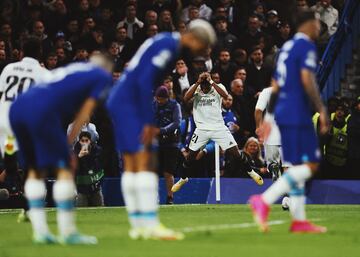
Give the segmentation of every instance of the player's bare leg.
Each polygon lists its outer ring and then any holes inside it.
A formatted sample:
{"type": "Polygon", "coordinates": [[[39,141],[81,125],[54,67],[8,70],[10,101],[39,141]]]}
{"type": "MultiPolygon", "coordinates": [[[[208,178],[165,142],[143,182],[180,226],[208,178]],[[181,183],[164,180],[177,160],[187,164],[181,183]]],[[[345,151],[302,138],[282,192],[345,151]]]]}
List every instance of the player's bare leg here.
{"type": "Polygon", "coordinates": [[[249,176],[259,185],[263,185],[264,182],[263,181],[262,177],[253,170],[250,165],[249,162],[247,154],[242,151],[239,151],[238,147],[236,146],[233,147],[226,150],[226,151],[233,160],[234,161],[240,166],[242,170],[246,171],[249,176]]]}
{"type": "Polygon", "coordinates": [[[75,200],[76,188],[73,175],[71,171],[65,168],[61,168],[57,170],[57,179],[53,186],[53,197],[57,207],[57,222],[59,234],[59,242],[62,244],[67,244],[71,245],[78,244],[97,244],[97,240],[96,237],[84,235],[80,234],[77,230],[75,222],[75,200]]]}

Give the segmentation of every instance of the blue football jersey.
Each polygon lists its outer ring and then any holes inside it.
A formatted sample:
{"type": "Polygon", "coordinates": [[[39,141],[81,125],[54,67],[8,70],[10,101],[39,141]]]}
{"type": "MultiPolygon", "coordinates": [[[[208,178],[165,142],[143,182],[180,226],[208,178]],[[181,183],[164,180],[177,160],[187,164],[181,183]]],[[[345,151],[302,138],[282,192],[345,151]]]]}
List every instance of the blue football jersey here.
{"type": "Polygon", "coordinates": [[[142,123],[147,124],[154,123],[154,114],[152,106],[154,89],[159,86],[165,74],[172,68],[179,53],[180,45],[180,33],[169,33],[161,33],[152,38],[146,40],[139,49],[112,90],[106,105],[111,113],[117,113],[125,105],[130,106],[135,109],[139,116],[137,118],[141,119],[142,123]]]}
{"type": "Polygon", "coordinates": [[[89,63],[74,63],[67,66],[53,70],[49,77],[35,87],[32,88],[16,100],[22,103],[30,105],[34,111],[34,115],[40,116],[47,113],[58,115],[63,119],[68,120],[73,117],[87,98],[94,98],[96,101],[106,97],[106,92],[108,92],[112,84],[112,79],[111,74],[100,68],[89,63]]]}
{"type": "Polygon", "coordinates": [[[278,58],[274,78],[279,86],[280,90],[279,96],[275,110],[275,116],[276,120],[279,125],[311,125],[312,111],[309,100],[301,80],[301,69],[307,69],[314,73],[318,62],[317,61],[316,46],[304,33],[297,33],[293,38],[285,43],[281,49],[278,58]]]}

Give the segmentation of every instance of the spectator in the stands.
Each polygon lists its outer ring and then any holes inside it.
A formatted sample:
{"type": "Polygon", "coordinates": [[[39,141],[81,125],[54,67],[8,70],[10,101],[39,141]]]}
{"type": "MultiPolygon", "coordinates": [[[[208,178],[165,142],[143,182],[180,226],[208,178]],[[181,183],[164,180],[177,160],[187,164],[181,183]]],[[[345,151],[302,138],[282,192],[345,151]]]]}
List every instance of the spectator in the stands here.
{"type": "Polygon", "coordinates": [[[106,40],[107,41],[111,40],[116,29],[116,25],[113,9],[109,6],[106,5],[102,7],[100,17],[97,23],[102,29],[104,33],[104,37],[106,40]]]}
{"type": "Polygon", "coordinates": [[[164,85],[167,89],[169,93],[169,97],[170,99],[174,99],[178,101],[180,103],[182,101],[181,96],[176,96],[175,92],[174,94],[173,85],[173,81],[172,76],[169,75],[167,76],[163,79],[163,87],[164,85]]]}
{"type": "Polygon", "coordinates": [[[157,24],[158,18],[158,13],[153,10],[147,10],[145,14],[144,23],[145,26],[156,24],[157,24]]]}
{"type": "Polygon", "coordinates": [[[68,62],[67,54],[66,53],[64,49],[65,48],[59,47],[55,49],[55,52],[57,56],[57,62],[59,67],[62,66],[66,65],[68,62]]]}
{"type": "Polygon", "coordinates": [[[244,145],[246,138],[250,136],[254,132],[255,126],[253,115],[253,110],[251,106],[251,101],[245,95],[245,91],[243,81],[240,79],[236,79],[232,81],[230,94],[232,95],[233,99],[233,104],[232,108],[237,118],[240,129],[241,139],[237,142],[240,146],[244,145]]]}
{"type": "Polygon", "coordinates": [[[124,63],[124,61],[125,60],[121,59],[119,48],[119,44],[115,41],[111,41],[109,45],[108,46],[108,52],[113,61],[115,70],[116,69],[119,69],[123,67],[124,63]]]}
{"type": "Polygon", "coordinates": [[[56,53],[54,52],[50,52],[47,56],[45,62],[45,66],[48,70],[52,70],[56,68],[57,66],[58,58],[56,53]]]}
{"type": "Polygon", "coordinates": [[[246,77],[247,77],[247,73],[245,67],[241,67],[237,69],[234,74],[234,79],[241,79],[244,85],[245,85],[246,77]]]}
{"type": "Polygon", "coordinates": [[[188,72],[188,68],[184,60],[180,59],[176,61],[175,69],[172,76],[173,78],[174,87],[174,91],[176,95],[182,95],[183,91],[188,89],[194,80],[193,76],[189,73],[188,72]]]}
{"type": "Polygon", "coordinates": [[[243,150],[249,157],[250,155],[250,164],[252,168],[256,171],[261,174],[266,174],[267,170],[266,165],[261,155],[261,147],[259,141],[254,137],[250,137],[246,142],[244,146],[243,150]]]}
{"type": "Polygon", "coordinates": [[[88,51],[87,51],[86,47],[85,47],[81,45],[79,45],[76,50],[75,56],[73,60],[75,61],[84,62],[88,61],[89,55],[88,51]]]}
{"type": "Polygon", "coordinates": [[[327,26],[327,30],[328,34],[329,37],[333,35],[336,31],[338,26],[338,10],[334,8],[331,4],[332,0],[318,0],[318,2],[313,6],[310,9],[320,14],[320,20],[324,22],[327,26]]]}
{"type": "Polygon", "coordinates": [[[267,34],[272,35],[270,36],[274,39],[278,37],[278,33],[279,33],[278,29],[279,23],[279,19],[278,12],[275,10],[271,10],[267,12],[267,25],[265,29],[264,30],[267,34]]]}
{"type": "Polygon", "coordinates": [[[253,95],[257,98],[260,93],[264,88],[269,86],[272,74],[272,70],[271,67],[265,66],[264,63],[264,56],[262,50],[258,46],[254,47],[250,53],[251,62],[250,63],[247,67],[246,69],[247,73],[247,86],[249,87],[249,91],[253,93],[253,95]]]}
{"type": "Polygon", "coordinates": [[[259,40],[264,34],[261,30],[261,27],[259,19],[256,15],[251,15],[248,19],[248,23],[247,28],[244,32],[240,31],[238,31],[239,35],[238,39],[239,41],[239,47],[245,49],[247,53],[250,53],[253,47],[258,44],[259,40]]]}
{"type": "Polygon", "coordinates": [[[124,27],[117,27],[115,38],[119,46],[119,54],[124,61],[127,62],[129,61],[133,53],[133,42],[127,35],[127,29],[124,27]]]}
{"type": "Polygon", "coordinates": [[[185,33],[187,30],[186,23],[184,21],[180,20],[180,22],[179,20],[176,27],[178,32],[181,34],[185,33]]]}
{"type": "Polygon", "coordinates": [[[67,22],[66,27],[66,34],[65,32],[68,41],[69,41],[73,44],[74,44],[78,43],[80,36],[80,28],[78,19],[74,17],[70,17],[67,22]]]}
{"type": "Polygon", "coordinates": [[[277,38],[276,39],[276,46],[280,49],[284,43],[290,39],[291,32],[291,28],[289,22],[285,21],[282,21],[279,25],[279,34],[277,38]]]}
{"type": "Polygon", "coordinates": [[[165,10],[162,10],[159,17],[158,26],[159,31],[162,32],[166,31],[167,32],[172,32],[176,29],[173,23],[173,19],[170,10],[169,10],[163,9],[165,10]]]}
{"type": "Polygon", "coordinates": [[[118,23],[117,28],[121,27],[125,27],[127,30],[127,36],[131,39],[133,39],[136,33],[142,28],[143,28],[144,24],[142,21],[137,18],[137,16],[136,5],[132,4],[129,4],[126,6],[125,13],[126,14],[124,19],[118,23]]]}
{"type": "Polygon", "coordinates": [[[215,56],[218,55],[220,50],[223,49],[227,49],[231,52],[230,53],[234,50],[238,43],[237,40],[236,36],[235,36],[228,31],[228,25],[227,20],[225,16],[221,16],[217,17],[215,22],[215,26],[217,37],[217,42],[215,48],[213,52],[215,56]]]}
{"type": "Polygon", "coordinates": [[[32,31],[34,36],[40,39],[42,43],[42,50],[44,55],[46,55],[51,51],[52,47],[52,42],[45,32],[45,27],[42,21],[35,21],[33,24],[32,31]]]}
{"type": "Polygon", "coordinates": [[[0,73],[1,73],[4,67],[8,64],[6,56],[6,51],[2,49],[0,49],[0,73]]]}
{"type": "Polygon", "coordinates": [[[299,11],[303,11],[309,9],[309,4],[308,6],[307,0],[297,0],[297,10],[299,11]]]}
{"type": "Polygon", "coordinates": [[[83,25],[81,34],[83,38],[84,37],[90,34],[93,29],[95,29],[96,25],[96,23],[93,17],[92,16],[88,16],[83,19],[83,25]]]}
{"type": "Polygon", "coordinates": [[[230,85],[234,75],[236,69],[236,65],[231,61],[231,56],[229,51],[225,49],[219,51],[218,63],[215,65],[214,70],[216,70],[219,74],[222,82],[228,90],[230,89],[230,85]]]}
{"type": "Polygon", "coordinates": [[[49,13],[46,18],[46,24],[47,32],[48,32],[50,36],[52,36],[58,31],[64,31],[66,22],[68,15],[68,10],[64,0],[55,0],[53,5],[51,6],[54,8],[49,8],[49,13]]]}
{"type": "Polygon", "coordinates": [[[5,50],[8,57],[10,59],[12,51],[14,47],[13,32],[11,24],[7,23],[3,23],[1,26],[0,34],[0,38],[4,41],[5,45],[5,50]]]}
{"type": "Polygon", "coordinates": [[[167,197],[166,204],[173,204],[173,193],[171,189],[174,184],[174,177],[177,167],[180,153],[179,149],[180,133],[180,123],[182,118],[180,106],[174,99],[170,99],[168,90],[165,86],[161,86],[156,90],[155,95],[154,107],[155,117],[155,121],[160,131],[158,137],[159,147],[158,151],[159,173],[164,176],[167,190],[167,197]]]}
{"type": "Polygon", "coordinates": [[[88,0],[79,0],[79,2],[77,10],[75,13],[76,17],[78,17],[79,20],[83,20],[84,18],[89,16],[91,15],[90,10],[90,6],[88,0]]]}
{"type": "Polygon", "coordinates": [[[221,82],[220,76],[218,72],[214,70],[212,70],[210,74],[212,79],[216,84],[220,84],[221,82]]]}
{"type": "Polygon", "coordinates": [[[183,9],[182,12],[181,19],[187,23],[188,22],[191,20],[192,20],[190,16],[191,16],[191,10],[193,10],[197,9],[199,14],[198,17],[206,20],[210,20],[212,13],[212,9],[208,6],[206,4],[204,0],[193,0],[189,1],[191,2],[189,6],[183,9]]]}
{"type": "Polygon", "coordinates": [[[113,82],[115,83],[120,77],[122,72],[121,71],[120,69],[116,68],[115,67],[112,73],[113,82]]]}
{"type": "Polygon", "coordinates": [[[224,119],[225,124],[233,135],[236,141],[237,137],[237,133],[240,129],[239,125],[238,125],[236,116],[232,110],[233,102],[233,98],[231,94],[230,93],[226,99],[224,97],[222,100],[222,115],[224,119]]]}
{"type": "Polygon", "coordinates": [[[199,19],[200,17],[199,8],[195,6],[191,6],[188,10],[188,19],[187,24],[189,24],[192,20],[199,19]]]}

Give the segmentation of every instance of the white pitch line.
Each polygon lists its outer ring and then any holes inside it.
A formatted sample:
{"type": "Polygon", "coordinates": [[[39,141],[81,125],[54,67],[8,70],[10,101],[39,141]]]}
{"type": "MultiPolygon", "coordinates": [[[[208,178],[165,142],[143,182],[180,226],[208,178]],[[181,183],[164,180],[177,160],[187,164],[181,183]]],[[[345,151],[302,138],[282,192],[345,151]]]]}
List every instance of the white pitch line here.
{"type": "MultiPolygon", "coordinates": [[[[256,227],[258,225],[255,223],[241,223],[237,224],[226,224],[212,225],[208,225],[193,227],[187,227],[180,230],[185,233],[198,232],[203,232],[220,230],[235,229],[240,229],[252,227],[256,227]]],[[[268,225],[279,225],[284,224],[288,221],[280,220],[276,220],[272,221],[270,221],[269,220],[268,225]]]]}

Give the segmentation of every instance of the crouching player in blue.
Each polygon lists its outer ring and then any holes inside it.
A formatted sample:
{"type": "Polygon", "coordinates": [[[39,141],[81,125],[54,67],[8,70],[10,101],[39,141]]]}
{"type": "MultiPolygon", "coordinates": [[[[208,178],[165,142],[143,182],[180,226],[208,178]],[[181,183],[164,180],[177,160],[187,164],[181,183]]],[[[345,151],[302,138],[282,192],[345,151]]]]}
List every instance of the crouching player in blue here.
{"type": "Polygon", "coordinates": [[[33,238],[35,243],[44,244],[49,244],[58,242],[64,244],[97,244],[96,237],[81,235],[76,229],[74,217],[74,200],[76,189],[72,172],[70,168],[70,158],[68,142],[73,142],[85,120],[90,116],[98,101],[102,99],[112,82],[111,74],[107,71],[112,70],[112,64],[102,55],[92,56],[93,63],[76,63],[54,70],[48,78],[16,99],[10,110],[10,123],[19,144],[19,157],[20,165],[29,172],[25,185],[25,194],[30,207],[29,214],[33,230],[33,238]],[[59,233],[58,240],[53,236],[48,227],[44,208],[46,189],[43,178],[49,170],[56,172],[57,179],[53,186],[53,195],[57,208],[57,221],[59,233]],[[63,129],[63,123],[72,119],[75,116],[75,123],[67,141],[66,133],[63,129]]]}
{"type": "Polygon", "coordinates": [[[125,170],[122,176],[121,185],[131,227],[129,234],[132,239],[140,239],[179,240],[183,238],[182,234],[166,228],[160,224],[157,213],[158,207],[158,178],[154,170],[156,165],[153,160],[155,159],[149,148],[154,137],[160,131],[156,127],[152,105],[154,89],[161,84],[161,80],[174,65],[181,48],[188,48],[194,53],[202,51],[215,42],[216,36],[210,24],[202,20],[194,20],[189,24],[187,32],[181,35],[177,33],[161,33],[145,41],[132,59],[118,82],[114,87],[108,99],[107,106],[113,121],[116,140],[117,150],[123,154],[125,170]]]}
{"type": "Polygon", "coordinates": [[[286,193],[290,194],[290,210],[293,221],[289,230],[293,233],[326,233],[326,228],[312,224],[306,219],[305,210],[305,200],[304,189],[305,183],[318,170],[320,155],[316,134],[312,124],[312,116],[311,103],[316,111],[320,113],[320,129],[322,133],[326,133],[328,129],[328,123],[327,112],[321,100],[315,77],[315,71],[317,64],[315,40],[319,37],[320,27],[319,17],[312,11],[305,11],[298,14],[298,33],[283,45],[279,54],[277,65],[273,80],[273,87],[267,114],[260,129],[260,135],[266,138],[271,130],[269,121],[273,120],[272,115],[275,108],[275,120],[279,127],[282,141],[284,162],[291,165],[287,172],[262,194],[250,198],[250,203],[255,219],[262,231],[268,230],[267,220],[271,204],[286,193]]]}

